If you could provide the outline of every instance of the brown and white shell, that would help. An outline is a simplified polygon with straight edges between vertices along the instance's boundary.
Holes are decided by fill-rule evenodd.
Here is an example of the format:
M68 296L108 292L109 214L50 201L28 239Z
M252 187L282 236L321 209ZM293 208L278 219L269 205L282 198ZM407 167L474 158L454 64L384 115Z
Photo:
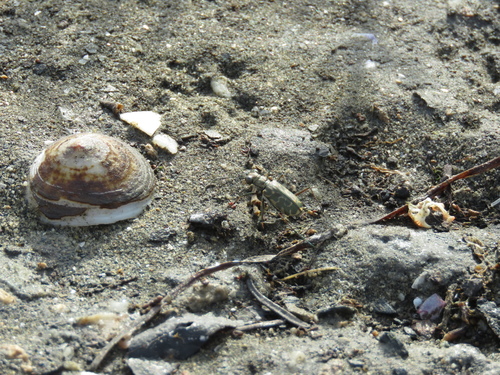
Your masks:
M81 226L108 224L138 216L150 202L154 193L156 180L149 164L140 153L122 141L101 134L85 133L65 137L53 143L37 157L30 169L27 195L29 203L37 209L43 222L58 225Z

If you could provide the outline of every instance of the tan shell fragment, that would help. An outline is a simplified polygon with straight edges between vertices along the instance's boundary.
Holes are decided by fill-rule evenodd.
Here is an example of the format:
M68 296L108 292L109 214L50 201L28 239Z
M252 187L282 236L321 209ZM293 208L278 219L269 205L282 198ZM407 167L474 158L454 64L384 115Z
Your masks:
M431 214L431 210L435 211L439 211L442 215L444 222L450 223L456 218L450 215L446 210L443 203L439 203L432 201L429 197L415 205L408 203L408 214L417 226L430 229L431 227L426 221L427 217Z
M154 194L155 178L150 165L138 152L123 142L114 138L99 134L86 133L65 137L53 143L38 156L30 169L27 195L29 203L37 209L43 222L58 225L82 226L108 224L138 216L150 202Z
M0 302L4 304L11 304L15 302L16 300L16 298L14 296L3 289L0 289Z

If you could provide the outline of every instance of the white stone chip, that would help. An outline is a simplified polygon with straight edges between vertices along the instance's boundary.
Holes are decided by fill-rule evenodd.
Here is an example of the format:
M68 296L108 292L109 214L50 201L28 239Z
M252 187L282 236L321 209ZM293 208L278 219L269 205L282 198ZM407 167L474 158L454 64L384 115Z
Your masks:
M120 114L120 119L130 125L140 130L150 136L152 136L158 129L161 125L161 115L155 112L149 111L141 111L137 112L132 112L124 113Z
M211 78L211 87L213 91L217 96L225 98L231 98L232 95L227 86L226 81L227 83L227 78L220 76L216 76Z
M162 133L155 135L152 140L152 141L154 145L167 151L172 154L176 154L178 151L178 144L173 138L166 134Z

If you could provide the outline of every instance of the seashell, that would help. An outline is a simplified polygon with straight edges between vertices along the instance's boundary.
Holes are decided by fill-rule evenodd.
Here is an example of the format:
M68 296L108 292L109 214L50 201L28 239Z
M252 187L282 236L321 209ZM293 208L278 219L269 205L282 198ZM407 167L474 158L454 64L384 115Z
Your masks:
M145 133L151 137L158 129L161 125L161 115L155 112L149 111L141 111L135 112L121 113L119 116L121 120Z
M30 169L27 196L30 205L35 207L39 213L42 222L58 225L81 226L108 224L138 216L150 202L153 196L156 181L151 167L142 155L122 141L100 134L85 133L67 136L53 143L37 157Z

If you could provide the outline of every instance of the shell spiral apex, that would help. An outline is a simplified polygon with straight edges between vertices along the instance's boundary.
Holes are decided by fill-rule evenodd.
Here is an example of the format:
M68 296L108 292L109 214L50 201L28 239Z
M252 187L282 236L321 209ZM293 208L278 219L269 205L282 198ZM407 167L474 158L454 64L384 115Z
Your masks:
M138 216L150 202L154 193L156 180L149 164L140 153L122 141L100 134L84 133L65 137L55 142L45 149L35 160L29 171L27 196L30 204L37 209L43 222L58 225L81 226L108 224Z

